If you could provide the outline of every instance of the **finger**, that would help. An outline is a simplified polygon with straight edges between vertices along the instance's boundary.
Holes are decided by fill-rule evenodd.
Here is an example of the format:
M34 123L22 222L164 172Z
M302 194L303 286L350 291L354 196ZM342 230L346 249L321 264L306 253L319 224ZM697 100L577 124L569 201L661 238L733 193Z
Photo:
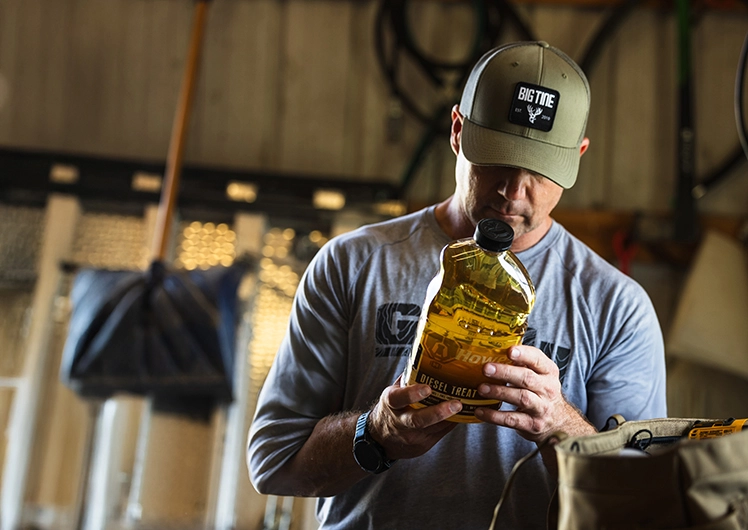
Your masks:
M496 380L496 384L488 386L504 386L509 385L521 388L527 388L538 391L545 386L543 381L548 375L540 375L531 369L523 366L517 366L498 363L488 363L484 365L483 372L487 377Z
M556 365L544 352L537 348L531 346L521 345L517 345L510 348L508 356L514 365L526 367L540 374L547 374L552 373Z
M452 413L444 419L439 419L443 415L434 414L436 405L422 409L413 409L412 412L408 412L409 418L401 418L403 425L409 428L413 431L417 431L422 435L430 436L439 435L450 431L459 424L453 421L446 421L453 415ZM446 404L440 404L442 407Z
M392 458L410 458L421 455L425 453L451 431L459 425L455 422L443 421L422 429L410 429L404 428L401 430L387 432L388 436L382 439L381 442L387 449L387 453Z
M418 384L402 387L397 383L385 389L380 398L380 403L394 411L404 411L401 415L400 421L404 422L408 427L420 429L436 424L462 411L462 403L457 400L446 401L438 404L418 409L414 409L409 406L423 400L432 393L432 388L424 384Z
M439 432L444 426L438 426L462 410L462 404L457 400L451 400L434 405L419 409L411 409L400 414L400 419L406 427L431 432Z
M513 386L497 385L481 384L478 388L480 395L486 398L493 399L513 405L520 411L529 412L540 412L542 409L543 401L534 391L524 388Z
M491 378L515 385L532 388L540 381L545 380L555 381L559 378L558 366L539 349L527 346L515 346L510 349L509 356L512 364L496 363L486 363L483 368L484 375Z
M382 394L381 400L385 405L394 410L402 409L410 405L418 402L424 399L430 395L433 390L428 385L422 384L411 385L403 387L397 383L385 389Z
M475 412L476 417L484 422L493 424L499 426L508 427L527 434L537 434L538 429L535 420L526 414L514 411L509 411L495 410L484 407L478 407Z

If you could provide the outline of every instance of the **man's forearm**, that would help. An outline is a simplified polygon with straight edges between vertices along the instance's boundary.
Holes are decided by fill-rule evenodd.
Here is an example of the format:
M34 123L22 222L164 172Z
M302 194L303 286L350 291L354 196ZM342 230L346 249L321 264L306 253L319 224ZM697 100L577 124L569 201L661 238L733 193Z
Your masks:
M284 465L263 481L261 493L286 495L325 497L341 493L369 475L357 463L353 455L353 444L359 412L347 411L325 417L319 421L299 451ZM414 409L410 405L428 397L432 390L426 385L409 385L401 388L399 379L394 384L384 389L369 418L368 426L371 439L380 444L389 459L400 459L415 458L427 452L459 424L445 420L461 411L460 401L451 400L421 409Z
M326 417L319 421L310 436L302 447L270 482L267 492L288 495L312 497L325 497L335 495L344 491L368 475L358 465L353 457L352 450L356 422L360 412L345 412Z

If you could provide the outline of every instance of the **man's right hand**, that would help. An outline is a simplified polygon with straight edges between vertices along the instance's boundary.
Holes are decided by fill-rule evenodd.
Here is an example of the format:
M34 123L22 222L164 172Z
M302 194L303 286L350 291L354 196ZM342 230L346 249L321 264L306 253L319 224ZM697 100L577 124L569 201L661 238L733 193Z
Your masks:
M327 497L341 493L368 475L355 461L352 450L352 445L360 410L328 415L318 421L305 443L274 475L272 481L265 481L262 492L270 494L318 497ZM393 385L385 388L369 416L368 424L369 435L384 448L387 458L393 460L413 458L424 454L459 424L445 420L460 411L462 407L460 401L450 401L417 410L409 406L431 395L431 387L422 384L402 387L399 378Z
M409 406L429 396L433 390L427 385L421 384L401 386L401 377L394 384L384 389L369 417L369 433L384 448L388 458L393 460L417 457L425 453L459 424L445 420L461 411L462 405L458 399L419 409Z

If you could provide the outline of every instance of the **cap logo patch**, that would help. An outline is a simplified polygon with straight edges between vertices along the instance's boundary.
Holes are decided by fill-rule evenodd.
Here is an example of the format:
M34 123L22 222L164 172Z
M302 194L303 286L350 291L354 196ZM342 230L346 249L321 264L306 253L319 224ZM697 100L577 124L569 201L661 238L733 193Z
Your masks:
M532 84L521 82L516 85L509 118L509 122L547 132L552 128L560 96L559 92L548 88Z

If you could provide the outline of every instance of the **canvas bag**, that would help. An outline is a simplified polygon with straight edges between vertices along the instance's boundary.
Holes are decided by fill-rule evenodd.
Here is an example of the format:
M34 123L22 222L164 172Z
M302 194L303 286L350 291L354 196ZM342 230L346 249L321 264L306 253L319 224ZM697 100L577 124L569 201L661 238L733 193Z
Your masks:
M686 529L717 530L748 529L748 430L715 438L692 441L683 437L697 421L716 421L681 418L671 418L625 422L619 417L619 424L610 430L592 435L566 438L555 446L558 464L558 530ZM652 440L645 453L634 449L624 449L632 438L646 442L651 432Z

